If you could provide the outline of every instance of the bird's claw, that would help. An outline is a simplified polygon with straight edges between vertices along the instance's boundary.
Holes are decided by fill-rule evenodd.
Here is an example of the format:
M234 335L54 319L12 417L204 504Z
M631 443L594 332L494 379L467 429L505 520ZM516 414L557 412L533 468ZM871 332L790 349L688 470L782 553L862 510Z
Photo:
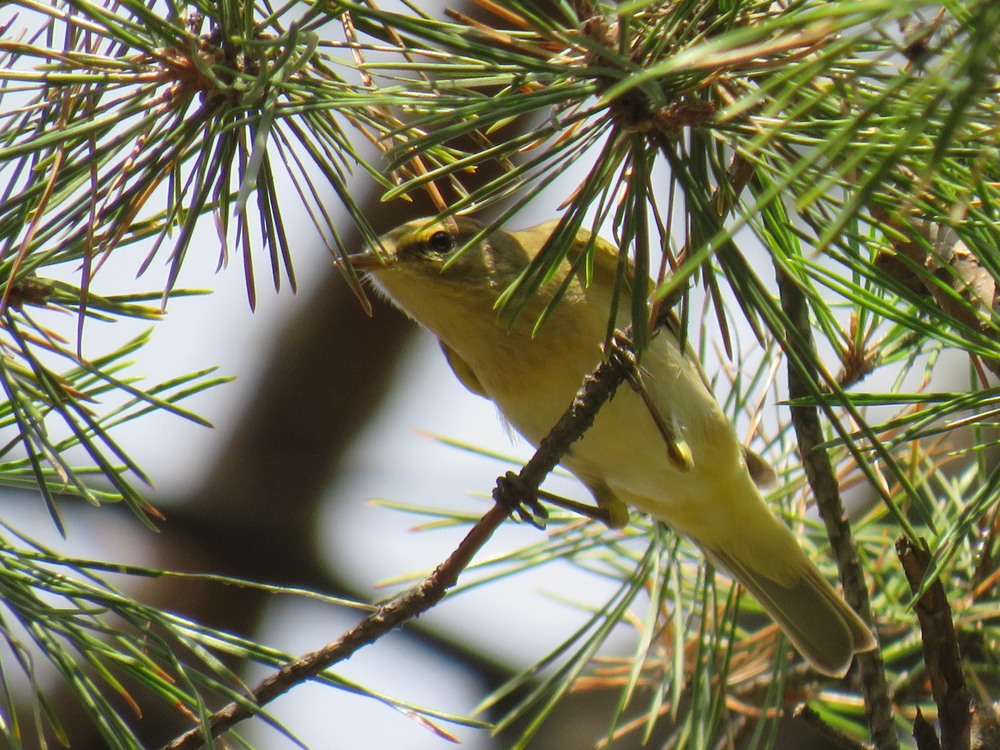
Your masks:
M507 472L505 476L497 478L497 485L493 493L494 501L510 510L520 521L528 523L543 531L548 513L537 497L535 492L531 491L515 472Z
M657 406L643 381L643 373L636 356L632 341L621 331L615 330L607 352L608 359L624 369L626 379L631 387L642 399L665 444L668 457L678 470L686 472L693 468L693 460L689 446L678 434L679 430L666 419Z
M641 376L640 367L635 354L634 345L630 338L620 330L616 329L607 348L607 358L622 369L632 389L638 391L641 386Z

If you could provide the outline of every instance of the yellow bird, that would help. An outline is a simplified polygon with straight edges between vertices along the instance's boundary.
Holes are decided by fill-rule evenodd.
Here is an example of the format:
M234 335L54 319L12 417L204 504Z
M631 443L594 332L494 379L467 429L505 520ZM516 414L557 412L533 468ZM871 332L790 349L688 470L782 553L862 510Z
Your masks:
M790 530L770 512L753 480L771 472L763 460L741 447L733 426L715 399L694 352L680 346L674 331L661 330L650 342L641 362L639 390L623 389L598 413L594 423L561 462L590 489L608 526L622 526L628 521L628 506L645 512L693 540L714 563L726 570L757 599L815 670L837 678L847 673L854 654L877 646L871 631L806 557ZM354 269L368 273L389 300L436 335L453 372L468 389L493 401L513 427L536 447L570 404L583 379L600 362L611 309L618 250L596 237L593 276L588 286L580 271L568 281L565 295L536 332L537 317L573 271L570 263L587 247L591 234L581 230L555 276L541 287L514 321L498 314L497 300L539 251L556 226L555 221L521 231L495 231L456 257L452 257L485 227L473 219L458 217L440 221L424 219L407 223L381 237L381 247L350 258ZM626 288L617 306L626 316L631 308Z

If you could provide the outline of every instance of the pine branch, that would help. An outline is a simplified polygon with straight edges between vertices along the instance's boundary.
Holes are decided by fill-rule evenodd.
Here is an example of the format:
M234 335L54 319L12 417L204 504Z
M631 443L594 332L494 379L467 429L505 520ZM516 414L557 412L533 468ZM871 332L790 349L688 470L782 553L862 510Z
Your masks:
M867 623L873 623L873 615L852 532L840 494L839 486L828 451L823 447L824 439L817 406L791 406L791 418L794 426L805 471L833 549L846 599ZM875 650L855 655L860 668L861 683L869 726L877 750L895 750L900 746L893 720L893 710L880 647ZM817 356L806 302L796 284L779 268L778 281L782 306L793 330L789 332L788 339L801 341L808 349L798 361L805 363L815 362ZM788 368L789 394L791 400L811 398L812 390L799 367L789 358Z
M923 590L915 606L920 625L924 664L931 683L931 690L938 708L938 718L941 729L941 747L945 750L958 750L969 747L973 701L965 679L957 637L946 592L940 580L936 579L925 585L925 577L931 558L930 553L901 537L896 544L896 551L913 593L918 594ZM917 723L913 730L917 734Z
M436 605L457 582L460 574L506 518L523 505L534 506L539 486L574 442L588 429L600 408L612 395L627 375L631 353L624 349L624 339L616 336L608 358L587 377L570 406L515 478L501 477L494 493L496 504L469 532L453 553L420 583L381 606L354 628L320 650L307 654L283 667L259 683L245 700L234 701L208 718L203 727L193 729L166 745L162 750L192 750L256 714L259 709L296 686L343 660Z

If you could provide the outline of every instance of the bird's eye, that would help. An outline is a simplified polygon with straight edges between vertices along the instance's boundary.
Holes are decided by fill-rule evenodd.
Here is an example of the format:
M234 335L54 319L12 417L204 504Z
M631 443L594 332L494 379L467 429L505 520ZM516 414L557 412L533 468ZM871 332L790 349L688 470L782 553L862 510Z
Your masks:
M453 247L454 241L452 236L448 232L442 231L435 232L428 240L427 243L428 249L437 254L447 254Z

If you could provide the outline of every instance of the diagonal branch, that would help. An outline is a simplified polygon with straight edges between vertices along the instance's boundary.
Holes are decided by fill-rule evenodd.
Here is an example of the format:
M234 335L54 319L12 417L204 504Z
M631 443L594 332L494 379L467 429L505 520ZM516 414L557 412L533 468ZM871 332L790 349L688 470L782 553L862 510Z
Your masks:
M570 406L515 478L501 478L493 495L497 502L469 532L452 554L420 583L379 607L351 630L317 651L306 654L280 668L259 683L245 700L232 702L207 719L207 730L214 739L240 722L255 715L261 707L333 665L340 662L436 605L457 581L460 574L503 521L522 504L533 505L539 485L554 468L573 442L579 439L590 426L601 406L610 398L626 376L629 357L623 337L614 337L607 357L585 381ZM162 750L192 750L209 742L203 727L199 726L174 739Z
M791 406L791 417L806 475L833 549L846 599L866 622L872 622L872 613L865 580L829 454L822 446L824 439L817 407L808 405ZM799 368L817 360L806 299L792 278L779 268L777 278L782 308L792 329L787 337L790 342L799 341L805 349L798 358L788 357L788 384L790 401L806 402L812 395L807 374ZM893 712L880 648L856 656L860 668L861 684L872 739L877 750L895 750L900 746L893 720ZM792 359L798 359L802 364L797 366Z
M925 667L931 683L932 692L938 708L938 717L941 730L941 746L947 750L970 747L972 697L965 679L957 637L947 596L940 579L935 579L916 602L915 609L920 625ZM931 556L927 551L913 544L903 537L896 542L896 551L914 595L920 592Z

